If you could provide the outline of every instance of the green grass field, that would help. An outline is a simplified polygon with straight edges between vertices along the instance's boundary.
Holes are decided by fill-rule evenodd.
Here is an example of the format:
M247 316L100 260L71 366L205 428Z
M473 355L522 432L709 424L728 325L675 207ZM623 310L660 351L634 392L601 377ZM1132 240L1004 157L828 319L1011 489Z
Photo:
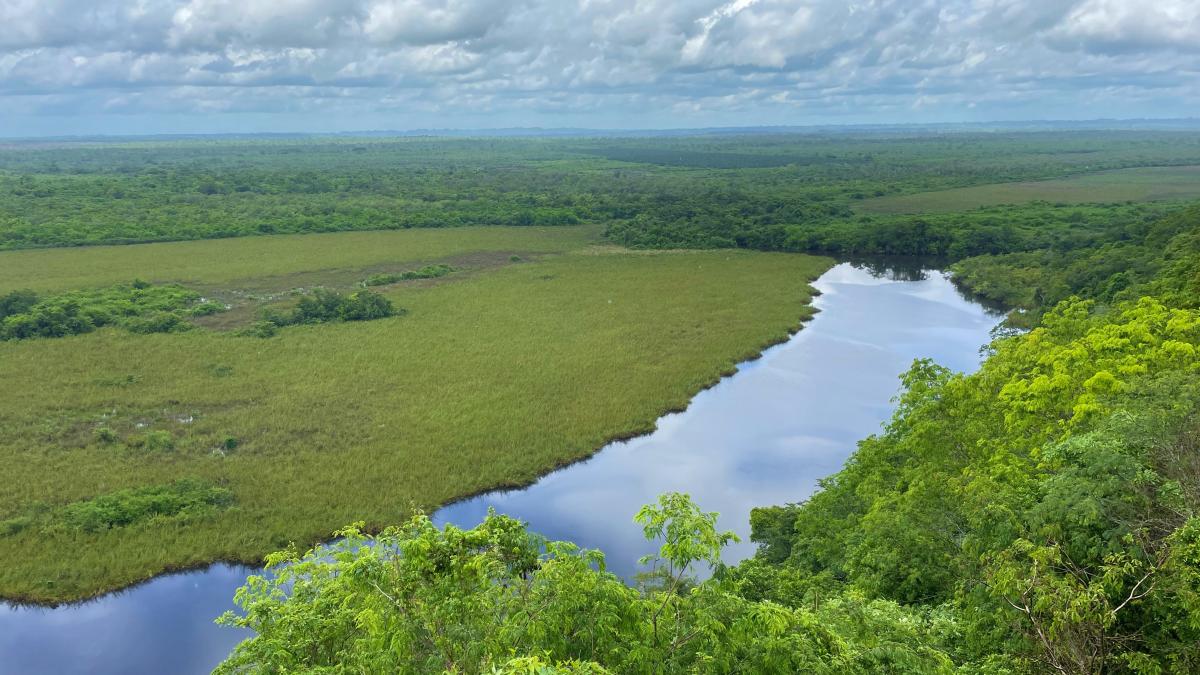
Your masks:
M953 189L881 197L865 200L855 207L855 211L883 214L912 214L962 211L987 206L1045 201L1055 203L1109 203L1129 201L1158 201L1200 198L1200 166L1176 166L1126 169L1093 173L1055 180L1000 183Z
M152 282L175 281L195 286L272 288L326 281L329 274L358 277L377 270L429 260L453 259L479 254L521 254L560 253L600 240L600 227L574 227L476 227L285 235L159 243L0 252L0 293L19 288L41 291L57 291L127 282L135 276Z
M99 532L33 526L0 532L0 596L33 601L69 601L128 585L160 573L218 559L251 561L292 541L309 545L349 522L364 520L373 527L393 523L410 513L493 487L525 484L551 468L586 456L611 439L649 431L660 414L684 407L694 394L767 345L782 340L810 315L808 282L832 264L828 258L738 251L634 253L592 245L597 232L586 228L463 228L459 229L250 238L146 245L0 253L0 291L21 287L60 291L140 277L214 289L283 289L315 283L349 287L368 270L400 270L419 262L462 261L462 273L380 288L407 316L374 321L290 327L268 340L203 329L177 334L136 335L112 328L73 337L0 343L0 429L1 521L59 513L69 504L141 486L164 486L184 477L230 490L233 505L183 518L162 516Z

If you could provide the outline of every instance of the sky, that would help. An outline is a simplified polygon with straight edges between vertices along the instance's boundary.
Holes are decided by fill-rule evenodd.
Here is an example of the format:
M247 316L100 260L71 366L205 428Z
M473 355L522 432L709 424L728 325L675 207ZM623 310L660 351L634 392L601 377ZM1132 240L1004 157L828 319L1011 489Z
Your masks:
M1 0L0 5L0 136L257 132L327 132L380 129L473 129L515 127L634 129L741 126L1195 117L1200 103L1200 0L466 0Z

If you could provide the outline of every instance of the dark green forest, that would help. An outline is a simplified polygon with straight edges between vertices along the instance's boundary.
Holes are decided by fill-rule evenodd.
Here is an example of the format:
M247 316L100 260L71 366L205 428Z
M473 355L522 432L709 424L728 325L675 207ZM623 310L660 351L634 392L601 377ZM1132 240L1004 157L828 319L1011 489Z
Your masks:
M1045 133L816 135L797 134L634 139L606 138L526 139L312 139L289 141L166 141L130 143L12 143L0 155L0 249L232 237L265 234L487 225L539 225L604 224L612 241L634 247L740 247L769 250L962 256L1039 249L1051 243L1077 246L1110 222L1101 210L1063 202L920 217L870 213L857 208L870 198L960 187L1057 178L1114 169L1200 165L1200 137L1182 132L1043 132ZM1122 221L1153 217L1163 206L1144 204L1123 208ZM1091 202L1107 201L1101 190Z

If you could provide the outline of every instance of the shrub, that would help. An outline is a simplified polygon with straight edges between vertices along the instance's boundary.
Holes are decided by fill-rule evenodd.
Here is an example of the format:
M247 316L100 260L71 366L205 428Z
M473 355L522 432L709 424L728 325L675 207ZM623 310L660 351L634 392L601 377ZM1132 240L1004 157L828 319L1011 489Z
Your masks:
M452 266L444 264L437 264L424 267L418 270L402 272L401 277L406 280L442 277L449 274L455 270Z
M38 299L37 295L33 291L27 290L16 290L4 295L0 296L0 320L12 315L21 314L26 312L37 303Z
M102 326L117 325L138 333L175 332L191 328L185 317L206 315L225 310L223 305L202 300L198 293L173 284L156 286L139 279L129 284L84 291L77 291L40 299L30 291L16 291L0 297L0 339L23 339L45 337L58 337L89 332Z
M277 334L279 326L284 325L279 322L264 318L264 320L257 321L247 327L237 331L236 335L263 338L268 338ZM266 312L263 317L267 317ZM281 320L286 322L286 318Z
M392 273L378 273L370 276L362 282L364 286L379 286L391 284L406 280L435 278L447 275L455 271L455 267L445 264L434 264L415 270L409 270L398 274Z
M20 516L0 521L0 537L12 536L26 529L32 524L33 520L30 516Z
M402 280L402 276L398 274L378 273L370 276L363 281L363 285L368 287L392 284Z
M130 446L158 452L165 452L174 450L175 446L175 441L174 437L170 432L163 430L150 431L139 437L136 437L130 440Z
M333 321L340 319L341 309L346 300L345 295L326 289L318 288L312 294L303 296L291 316L290 323L315 323Z
M205 301L196 305L189 310L188 314L193 317L208 316L225 310L225 306L219 303L209 301Z
M397 313L389 300L383 296L373 292L364 290L351 294L339 308L340 319L351 321L370 320L389 317Z
M99 427L94 430L94 438L101 443L112 443L118 441L118 436L116 432L110 428L106 427Z
M191 329L192 325L177 314L166 312L158 312L149 316L132 318L124 322L124 326L132 332L142 334L180 332Z
M66 505L55 514L52 528L64 528L92 533L130 525L154 518L166 517L173 518L193 517L206 514L216 509L229 506L232 502L232 494L229 490L191 479L181 479L166 485L127 489Z
M68 301L60 303L34 305L27 312L6 317L0 327L0 339L24 339L40 337L58 337L89 332L95 329L97 325L95 316L84 312L78 302Z
M302 297L294 310L289 315L273 310L264 310L261 315L263 320L277 326L319 323L335 321L357 321L378 319L396 315L400 313L386 297L369 290L362 290L346 296L335 291L319 288L309 295Z

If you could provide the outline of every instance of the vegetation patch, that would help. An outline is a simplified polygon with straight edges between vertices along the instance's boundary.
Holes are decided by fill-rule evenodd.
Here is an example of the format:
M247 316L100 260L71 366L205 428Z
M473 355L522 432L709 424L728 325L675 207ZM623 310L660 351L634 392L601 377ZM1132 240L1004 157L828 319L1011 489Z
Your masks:
M232 493L226 489L195 480L181 479L167 485L127 489L67 505L55 517L53 525L90 533L127 526L156 519L183 520L202 517L232 505Z
M0 340L12 340L42 337L57 337L90 332L104 326L115 325L136 333L160 333L184 331L192 327L187 319L223 311L226 306L203 299L200 294L176 284L153 285L141 280L91 291L77 291L43 297L27 290L12 291L0 297Z
M611 226L623 244L781 249L792 226L820 224L836 228L858 216L873 198L985 186L981 196L943 197L940 205L919 204L918 210L966 210L975 206L1043 199L1055 202L1189 197L1198 195L1195 176L1169 170L1105 177L1100 172L1117 169L1200 165L1200 141L1191 132L1069 132L1019 134L771 133L658 138L532 139L334 139L264 142L149 142L126 144L15 145L0 157L0 249L9 249L348 231L426 229L480 225L570 229L583 225ZM1015 195L995 194L1012 185L1080 176L1052 189L1030 187ZM160 278L137 266L145 278Z
M952 266L955 281L976 295L1021 310L1010 315L1010 323L1026 327L1035 325L1043 312L1074 295L1079 295L1106 303L1131 300L1146 292L1148 286L1175 304L1190 306L1200 297L1196 260L1200 260L1200 234L1195 226L1200 220L1200 208L1192 207L1158 219L1123 219L1114 214L1106 227L1074 246L1058 245L1035 250L976 256L961 260Z
M409 270L399 273L377 273L366 278L361 284L367 287L389 285L403 281L443 277L455 271L455 267L445 264L433 264L414 270Z
M58 508L35 506L30 513L0 521L0 536L11 536L36 525L43 536L74 532L80 532L92 534L156 521L180 523L208 516L233 504L233 494L227 489L194 479L180 479L168 484L130 488L70 503Z
M320 288L302 296L294 309L288 313L266 310L263 314L263 321L280 327L292 325L322 323L337 321L364 321L385 318L402 314L405 310L397 310L388 298L369 290L362 290L346 295L327 289Z
M352 287L363 279L361 269L383 269L437 259L450 262L484 260L515 251L525 254L560 253L585 247L599 240L600 230L595 227L551 228L466 227L450 229L330 233L160 243L140 245L63 248L47 250L0 251L0 293L29 288L42 294L113 285L128 280L131 269L151 282L179 282L236 305L240 297L270 295L298 287Z
M697 585L689 576L700 566L719 564L721 547L736 537L715 527L716 514L703 512L685 495L671 493L636 514L648 540L661 543L655 562L663 572L661 585L634 588L604 569L604 553L542 538L513 518L492 514L473 529L437 528L423 515L372 538L355 526L341 530L338 545L299 556L293 551L272 555L270 573L253 577L238 593L239 613L226 613L219 622L253 630L253 637L240 644L216 673L316 671L339 668L357 672L438 672L576 675L641 672L870 673L901 663L905 673L946 672L947 654L922 642L946 634L953 627L895 603L844 597L799 608L741 596L737 584L713 579Z
M881 214L910 214L960 211L1003 204L1020 204L1039 201L1054 203L1116 203L1130 201L1154 201L1194 199L1200 197L1200 166L1172 166L1135 168L1091 173L1054 180L1001 183L911 194L893 195L868 199L855 206L857 212Z

